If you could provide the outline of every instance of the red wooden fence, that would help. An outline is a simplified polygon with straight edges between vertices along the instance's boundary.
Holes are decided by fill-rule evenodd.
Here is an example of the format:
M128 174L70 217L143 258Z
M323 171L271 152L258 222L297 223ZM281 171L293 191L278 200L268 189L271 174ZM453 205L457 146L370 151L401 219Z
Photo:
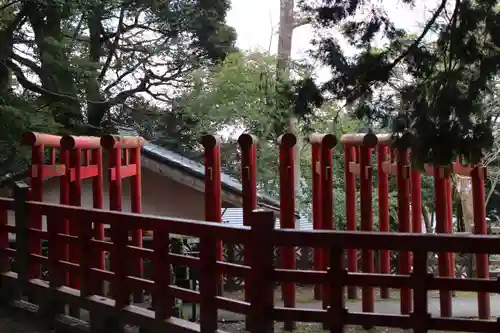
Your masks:
M500 332L500 321L431 317L428 313L427 290L455 290L499 293L500 281L485 279L458 279L447 277L436 277L427 273L427 252L500 253L500 237L476 235L470 237L400 233L322 231L298 231L290 229L274 229L274 214L264 211L255 211L251 214L250 227L236 228L215 223L158 217L28 201L28 186L17 183L14 200L0 198L0 211L15 210L16 226L0 225L0 239L5 240L8 232L17 234L16 249L12 249L2 240L1 256L16 258L17 273L4 264L0 276L2 300L15 303L18 307L25 304L20 297L29 290L39 296L39 313L45 322L60 323L60 303L71 303L90 312L90 324L95 331L113 331L127 324L133 324L151 332L158 332L170 328L194 332L217 332L217 308L245 314L248 318L250 331L254 333L271 332L275 321L321 322L332 332L342 332L347 325L399 327L420 333L435 330L479 332ZM401 288L413 289L413 312L409 314L350 313L345 307L344 290L346 286ZM408 274L390 275L385 274L348 272L343 263L344 251L353 247L362 251L385 250L412 252L414 262L413 271ZM328 308L315 310L278 307L273 304L275 281L285 283L328 284ZM289 248L297 246L328 249L328 260L325 271L302 271L272 267L272 255L274 246ZM235 301L218 295L217 273L246 278L249 283L250 294L247 301ZM169 264L179 264L201 269L199 292L183 289L170 284ZM168 253L168 234L188 235L201 238L201 257L197 258ZM249 253L248 265L239 265L218 261L218 244L221 240L246 245ZM172 317L172 298L177 298L200 303L201 317L199 325ZM127 244L127 232L136 229L153 230L153 250ZM152 280L139 277L128 265L129 258L140 258L152 260L155 274ZM130 305L129 293L142 288L153 294L153 311ZM113 229L111 241L98 240L91 236L92 221L106 221ZM88 254L103 250L111 252L112 271L100 269ZM30 276L28 268L32 263L49 265L49 282ZM73 263L62 257L60 250L63 244L73 245L80 253L81 263ZM112 299L95 295L93 286L96 280L110 281L112 292ZM32 251L29 244L29 240L48 239L48 257ZM78 235L70 235L55 228L63 219L71 222L78 231ZM44 231L30 226L29 218L47 216L48 230ZM79 276L80 290L69 287L63 277L66 271Z

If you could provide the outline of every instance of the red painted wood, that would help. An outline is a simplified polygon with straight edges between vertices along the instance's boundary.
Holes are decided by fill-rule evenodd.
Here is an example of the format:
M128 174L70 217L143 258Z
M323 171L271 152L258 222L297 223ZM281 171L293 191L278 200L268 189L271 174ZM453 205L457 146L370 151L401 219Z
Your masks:
M130 187L131 203L131 212L140 214L142 211L142 198L141 175L141 148L132 148L130 152L130 160L131 166L135 167L134 175L131 179ZM132 234L132 242L134 246L139 247L143 247L143 240L142 238L143 232L141 228L138 227L133 229ZM143 260L139 257L133 264L133 273L139 277L143 277Z
M410 219L410 191L409 166L408 151L402 149L397 152L397 175L396 175L398 191L398 232L407 233L411 232ZM412 309L412 305L411 290L408 288L400 288L400 308L402 314L409 314ZM399 258L399 272L403 275L409 275L411 270L410 253L407 251L401 251Z
M130 165L123 166L121 167L120 176L123 179L135 176L137 172L137 167L134 163ZM110 176L109 176L111 180L115 180L117 176L116 175L116 169L111 169L110 172Z
M280 138L280 154L279 158L280 186L280 227L284 229L295 229L295 198L294 175L294 149L296 142L296 138L292 133L287 133ZM294 246L282 247L280 252L281 268L288 269L295 269L296 265L296 252ZM296 287L294 283L282 283L282 289L284 306L293 308L295 305ZM285 324L286 329L292 329L294 324L288 320Z
M356 161L356 149L350 145L344 144L344 169L345 185L346 207L346 226L348 231L356 231L357 227L356 216L356 182L355 175L349 171L349 163ZM347 250L348 270L350 272L357 272L357 248L352 248ZM357 288L352 286L348 288L348 299L357 299Z
M91 150L91 162L95 167L97 172L95 177L92 178L93 200L93 207L97 209L104 209L104 200L103 177L102 151L101 147ZM104 251L100 249L96 249L94 261L90 262L92 266L102 270L105 270L105 255ZM97 240L104 240L104 226L103 221L97 221L93 220L94 238ZM99 296L104 294L103 284L102 281L96 280L95 287L95 291Z
M222 200L221 181L220 176L221 172L220 165L220 140L217 136L209 135L205 135L201 141L205 150L205 194L204 192L205 198L205 220L208 221L220 223L222 222ZM217 241L217 260L222 261L222 241ZM218 275L218 280L222 285L222 276Z
M388 156L388 147L378 144L377 149L378 194L379 216L379 232L389 232L389 180L388 173L383 170L383 163L387 162ZM390 253L388 250L380 251L380 272L384 274L390 274ZM382 299L390 299L390 292L388 288L381 288L380 293Z
M477 166L472 169L471 175L473 202L474 229L476 234L487 235L486 212L485 201L484 182L485 167ZM489 319L491 316L490 301L490 295L485 292L478 293L478 313L480 319ZM484 253L476 253L476 272L478 278L485 279L489 279L489 270L488 255Z
M42 202L44 197L43 188L44 173L45 169L44 167L39 167L35 176L32 175L30 185L31 189L30 194L30 200L35 201ZM40 144L32 147L32 164L43 166L44 164L44 145ZM30 214L29 219L29 227L35 229L42 230L42 216L37 214ZM40 255L42 246L41 241L30 237L28 241L29 245L29 252L31 253ZM30 263L28 269L28 276L31 278L39 278L41 273L41 268L40 264L34 263Z
M320 156L321 172L321 196L322 202L321 211L322 215L321 222L321 230L334 230L333 211L333 176L332 169L333 165L332 154L332 147L323 144L320 151L321 157ZM328 248L323 248L323 252L322 254L323 260L321 270L325 271L330 261L330 254ZM330 295L330 284L323 284L322 293L324 295ZM323 307L326 308L329 304L329 297L323 297Z
M60 198L59 203L65 205L69 205L70 201L70 187L69 174L60 177ZM63 165L68 169L70 168L70 154L69 150L62 148L61 149L59 158L59 162ZM69 219L65 218L58 221L57 232L64 234L69 234ZM61 249L63 252L61 256L62 260L69 261L69 244L61 244ZM64 276L64 284L69 286L69 273L65 271Z
M241 151L241 172L242 194L243 224L247 226L251 225L252 211L257 208L257 146L256 148L257 141L254 136L247 134L242 134L238 139ZM249 264L250 249L247 243L244 247L244 261L245 265ZM244 279L245 299L248 302L250 294L249 286L250 284L248 279Z
M446 221L446 233L453 233L453 220L452 193L453 190L451 184L451 178L447 178L445 183L446 195L446 206L447 210ZM450 264L449 273L452 278L455 276L455 260L454 253L450 252L449 255L449 266Z
M313 230L320 230L322 227L322 216L321 212L322 208L322 201L321 197L322 193L321 186L321 166L320 162L321 152L321 148L320 144L311 144L312 156L312 208ZM313 266L314 270L320 270L324 267L322 255L322 249L318 248L313 248ZM314 299L321 299L322 297L321 293L322 289L320 284L315 284L314 289Z
M446 233L447 229L447 224L446 220L447 210L446 176L444 173L444 169L439 167L434 167L434 174L435 197L436 217L436 233ZM452 296L450 291L444 290L440 290L440 309L442 317L452 317ZM450 273L449 268L449 256L448 252L440 252L438 255L438 272L440 277L449 277Z
M81 171L80 173L82 162L82 152L80 148L71 150L70 155L70 166L72 170L74 170L75 179L70 179L70 205L75 206L82 206L82 184ZM80 259L79 249L77 244L70 244L69 249L69 261L73 263L79 263ZM80 219L74 219L69 221L69 234L74 236L78 235L79 228L78 224ZM70 286L78 289L80 284L79 279L79 274L70 273Z

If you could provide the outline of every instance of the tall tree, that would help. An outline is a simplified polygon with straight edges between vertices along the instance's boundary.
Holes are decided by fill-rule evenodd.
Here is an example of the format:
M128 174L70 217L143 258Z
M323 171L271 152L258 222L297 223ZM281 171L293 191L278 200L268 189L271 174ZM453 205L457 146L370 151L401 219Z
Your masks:
M189 0L173 1L163 0L141 1L111 0L101 1L20 0L11 2L12 19L1 28L0 77L5 77L6 69L15 76L22 87L38 95L41 103L49 107L55 120L66 128L77 130L99 129L103 123L117 121L116 112L123 109L129 110L145 97L169 105L179 89L183 89L185 75L194 69L213 64L224 59L226 53L232 50L236 35L233 29L225 25L225 16L230 4L227 0L199 1Z
M338 28L350 45L358 50L355 56L347 56L332 35L327 33L317 40L318 50L316 56L331 69L332 77L321 89L333 98L342 99L355 106L354 112L375 122L384 119L395 133L411 132L416 137L412 157L418 164L429 162L446 165L459 154L474 163L480 160L484 151L490 149L493 143L490 117L485 112L486 98L490 92L489 85L500 69L500 57L498 50L500 43L500 16L497 10L497 1L485 0L440 0L419 35L413 36L395 25L385 12L381 1L343 0L330 0L306 1L302 3L304 10L314 14L318 29L325 32ZM385 47L374 52L374 39L387 41ZM395 82L395 74L398 70L405 73L405 82ZM403 5L414 6L414 0L402 0ZM395 83L399 84L398 89L394 89Z

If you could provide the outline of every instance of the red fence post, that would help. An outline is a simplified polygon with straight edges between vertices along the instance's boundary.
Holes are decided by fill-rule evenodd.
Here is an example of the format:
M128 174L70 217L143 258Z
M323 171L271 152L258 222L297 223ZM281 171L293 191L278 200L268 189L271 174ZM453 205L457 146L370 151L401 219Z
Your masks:
M82 162L81 160L82 152L80 148L77 148L70 151L70 171L75 171L74 172L74 179L71 175L72 172L69 172L70 175L70 205L75 206L82 206L81 195L82 186L81 171L81 166ZM73 243L69 247L69 258L70 262L78 264L80 259L78 245ZM80 285L79 274L77 273L70 272L70 285L72 288L79 289ZM79 227L78 226L79 220L71 220L69 223L69 234L73 236L78 236Z
M322 214L321 221L321 229L326 230L334 230L333 211L333 177L332 168L333 164L332 155L332 148L336 145L337 141L336 137L331 134L325 134L323 135L318 135L318 139L321 143L321 148L320 152L321 156L320 160L321 168L321 191L322 205L321 210ZM322 259L322 265L321 270L327 270L327 264L330 265L330 256L329 249L323 249ZM322 295L329 295L330 284L324 284L322 290ZM323 298L323 307L326 308L329 304L329 299L327 296Z
M477 166L472 169L471 176L472 180L473 202L474 233L483 235L487 234L486 215L484 185L484 181L487 177L485 168L481 166ZM490 304L490 297L489 293L479 292L478 295L478 315L480 319L488 319L491 317ZM489 279L489 269L488 254L484 253L478 253L476 256L476 272L478 278Z
M411 219L412 231L414 233L422 233L422 204L421 181L421 174L413 169L412 169L410 174L411 190L411 215L412 221Z
M379 221L379 232L389 232L389 188L388 173L383 170L383 163L387 161L388 150L387 146L379 144L377 147L377 166L378 188ZM380 272L383 274L390 274L390 251L385 249L380 251ZM381 299L390 299L390 293L389 288L383 286L380 290Z
M243 224L246 226L251 226L252 211L257 208L257 170L256 157L258 140L255 136L248 134L243 134L237 139L241 149L241 170L242 192L243 220ZM246 277L244 281L245 295L245 301L248 302L250 293L249 286L249 281ZM249 250L245 244L244 246L244 264L249 265Z
M410 226L410 168L408 164L408 151L405 146L404 148L398 148L397 161L397 171L398 203L398 231L402 233L408 233L411 231ZM400 306L401 314L409 314L412 308L411 291L409 288L400 288ZM408 251L400 251L399 264L399 272L403 275L409 275L411 271L410 254Z
M132 177L131 192L131 211L137 210L140 212L141 208L140 191L140 149L145 144L145 140L141 137L123 136L106 135L101 137L100 142L100 146L108 151L109 155L108 177L109 181L109 201L111 210L121 211L123 209L122 194L123 178ZM142 258L138 257L132 261L132 267L128 262L124 263L128 267L118 267L123 270L128 274L137 274L140 278L142 275ZM134 242L134 246L142 247L142 230L139 228L134 228L132 237ZM135 165L129 165L129 149L137 149L133 158ZM134 290L134 299L142 301L142 291L138 291ZM128 244L128 230L125 234L125 243ZM113 231L113 226L111 226L111 233L119 233L119 231ZM113 268L113 258L111 258L111 263ZM138 237L140 231L140 240Z
M279 138L280 152L280 161L279 165L280 175L280 228L295 229L295 199L294 176L294 147L297 141L296 136L290 133L286 133ZM296 252L294 247L282 247L280 253L281 267L285 269L296 269ZM294 283L285 282L281 284L284 304L284 307L295 308L295 299L296 287ZM294 329L295 323L287 320L284 324L285 331Z
M274 213L269 211L255 210L252 215L251 224L251 235L248 239L247 244L250 243L251 254L250 259L250 273L251 289L260 292L252 292L250 296L250 333L272 333L274 330L274 321L272 316L274 308L274 288L275 284L272 280L273 264L273 248L272 235L275 225Z
M103 171L102 148L92 149L92 162L97 168L97 176L92 179L93 183L92 187L93 189L93 207L97 209L104 209L104 200L103 177ZM105 251L98 249L93 262L93 267L97 267L98 269L105 270ZM94 221L94 238L97 240L104 240L105 238L104 226L103 221ZM104 295L103 282L101 281L95 281L95 292L99 295Z
M66 174L60 177L60 204L69 205L70 199L70 180L67 170L71 169L70 168L70 157L69 152L70 151L61 146L59 159L61 164L65 166L66 170ZM58 231L64 234L69 234L69 220L66 218L62 218L58 223ZM62 260L69 262L69 244L65 244L60 247L63 252L61 255ZM64 272L64 284L69 286L69 272Z
M205 135L201 138L201 142L205 150L205 201L205 220L212 222L222 223L222 211L221 172L220 149L220 139L218 136L210 135ZM217 260L222 262L222 257L223 245L220 239L217 243ZM223 283L221 274L217 272L218 290L218 294L221 295L223 291Z
M321 147L319 143L311 142L311 136L308 141L311 143L312 157L312 210L313 230L320 230L322 226L321 217L322 219L321 208L322 199L321 201L321 169L320 165ZM323 268L322 249L318 248L313 248L313 269L317 271L321 270ZM314 287L314 298L318 300L322 299L321 290L321 285L317 283Z
M447 224L446 220L447 212L447 207L446 180L449 176L449 171L447 168L439 167L434 167L435 204L436 208L436 233L446 233L447 229ZM452 313L452 305L451 292L446 290L439 290L440 298L440 309L442 317L451 317ZM449 253L438 253L438 266L439 276L445 277L449 277Z
M168 225L162 225L161 227L157 228L153 231L153 242L154 256L152 262L154 269L154 280L153 307L155 310L155 319L162 323L167 319L171 317L174 300L169 286L172 284L171 277L171 265L169 253L169 247L170 241L168 229Z
M42 202L43 200L44 163L44 145L40 144L32 147L32 171L35 165L36 172L32 172L30 185L31 189L30 194L30 200L35 201ZM41 255L42 244L40 239L29 237L29 253ZM40 277L41 271L41 264L30 262L28 273L30 278L36 278ZM39 215L29 217L29 226L32 228L41 230L43 217Z
M200 332L207 333L214 333L217 331L218 315L216 299L219 291L220 281L219 275L217 273L217 263L220 252L218 247L221 241L206 235L205 237L200 237L200 262L202 269L200 272Z
M451 178L447 178L445 183L446 193L446 204L447 208L446 223L446 233L453 233L453 222L452 218L453 216L452 197L452 193ZM449 252L449 263L450 267L449 269L449 273L451 277L455 277L456 273L455 272L455 257L453 252Z
M134 148L130 148L130 163L135 166L135 172L131 179L130 187L131 199L131 212L140 214L142 211L141 170L141 147L136 147ZM142 230L138 227L132 230L132 242L134 246L143 248L143 243ZM143 277L143 261L141 257L137 257L135 262L133 262L133 271L135 275L141 278ZM134 291L134 301L138 303L144 302L144 299L142 291Z
M371 147L363 145L360 148L360 200L361 222L361 231L373 231L373 220L372 197L372 173L371 162L372 160ZM374 291L373 287L366 287L362 287L362 312L374 312ZM367 249L362 249L362 264L363 272L370 273L374 273L374 265L373 250Z
M356 212L356 182L355 175L350 170L350 163L356 162L356 155L355 150L356 148L349 144L344 144L344 167L346 207L346 227L348 231L357 231ZM358 249L347 249L348 269L349 272L358 272L357 261L357 257ZM357 286L348 286L347 289L348 299L357 299Z
M365 134L364 133L348 134L342 136L340 141L344 146L347 154L349 147L354 146L360 150L354 154L359 154L359 164L352 162L352 157L347 155L345 164L346 182L346 201L348 230L356 231L355 208L355 189L356 191L355 179L347 179L347 174L360 175L360 217L362 231L373 231L372 182L372 148L376 147L378 143L378 137L370 132ZM374 292L373 287L362 286L362 312L374 312ZM373 250L369 249L362 249L362 266L363 272L370 273L374 273L374 261ZM349 272L353 267L354 262L358 257L350 255L349 262Z

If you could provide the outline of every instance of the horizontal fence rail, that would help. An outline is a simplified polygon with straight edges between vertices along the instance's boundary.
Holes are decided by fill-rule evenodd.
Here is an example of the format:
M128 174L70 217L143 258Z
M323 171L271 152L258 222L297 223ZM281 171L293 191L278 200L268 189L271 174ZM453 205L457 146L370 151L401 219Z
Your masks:
M429 316L427 292L433 290L453 290L483 293L500 293L500 281L490 279L437 277L427 272L428 253L454 252L491 254L500 253L500 238L496 236L470 236L367 232L317 231L300 231L289 229L275 229L275 215L271 212L256 210L251 215L251 226L233 227L217 223L151 216L28 201L28 187L17 186L15 200L0 198L0 212L14 211L16 226L8 225L4 213L0 224L1 254L1 296L11 303L21 304L28 293L38 295L38 312L45 322L56 322L63 312L63 304L72 304L90 313L89 322L93 331L122 329L124 324L138 325L145 333L169 329L185 332L217 332L217 310L221 309L246 315L249 332L272 332L276 321L319 322L332 332L342 332L347 325L398 327L419 332L434 330L469 332L500 332L500 321L435 317ZM412 310L410 314L388 314L348 311L345 304L347 286L398 288L407 288L413 291ZM395 275L347 271L344 263L345 253L348 249L406 251L412 253L413 269L408 275ZM303 309L276 306L274 299L275 282L325 285L326 308L322 309ZM289 248L300 247L323 248L328 252L326 270L308 271L275 268L273 264L274 247ZM237 276L248 281L248 301L238 301L218 295L218 274ZM200 290L188 290L172 284L170 270L174 263L200 269ZM244 245L248 249L249 257L245 265L233 264L218 260L218 244L220 240ZM200 257L179 255L169 251L169 237L175 234L200 238ZM192 323L172 316L172 303L177 298L200 304L200 323ZM128 233L139 228L153 231L152 248L142 248L128 243ZM152 277L135 276L129 260L151 260L154 272ZM146 309L133 305L129 296L138 290L144 290L152 294L152 308ZM92 233L93 223L110 224L111 236L109 240L96 240ZM110 270L94 267L91 254L104 251L110 254ZM47 254L30 253L28 244L34 240L47 240ZM34 263L48 268L48 276L44 278L32 278L28 267ZM31 216L46 217L47 230L30 228L28 222ZM79 263L70 262L62 256L67 245L73 251L78 251ZM77 290L68 286L65 276L70 273L77 275L81 284ZM97 281L109 281L110 296L103 297L97 287ZM60 227L66 219L79 233L71 235ZM8 244L8 233L16 233L17 239L15 249ZM15 271L8 261L8 257L15 259Z

